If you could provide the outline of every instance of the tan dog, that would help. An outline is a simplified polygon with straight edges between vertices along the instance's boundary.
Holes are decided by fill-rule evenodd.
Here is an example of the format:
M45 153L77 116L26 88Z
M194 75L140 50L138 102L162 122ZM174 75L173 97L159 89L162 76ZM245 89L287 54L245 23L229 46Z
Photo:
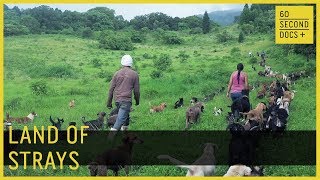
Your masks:
M161 112L165 109L167 105L166 104L164 101L163 103L162 103L158 106L152 106L150 109L150 113Z
M261 102L260 104L259 102L255 109L253 109L246 113L242 113L240 112L241 114L246 115L247 115L247 120L256 120L261 125L263 121L263 111L266 110L266 106L265 104Z
M75 99L74 99L69 102L69 106L70 108L74 108L75 106Z
M16 121L14 122L21 123L26 123L31 121L32 123L34 119L37 115L35 112L31 112L28 116L24 117L10 117L8 112L6 115L7 120L6 118L6 120L8 123L12 122Z
M227 172L224 176L247 176L251 175L251 173L252 169L249 167L244 165L238 164L240 165L236 165L230 166Z

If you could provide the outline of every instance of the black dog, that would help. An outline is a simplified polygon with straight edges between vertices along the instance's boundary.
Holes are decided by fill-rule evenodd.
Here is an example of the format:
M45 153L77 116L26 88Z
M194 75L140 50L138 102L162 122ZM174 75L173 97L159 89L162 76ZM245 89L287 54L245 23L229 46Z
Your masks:
M59 130L61 130L62 123L65 121L62 119L57 118L57 120L59 121L55 122L54 121L50 115L50 121L52 124L52 126L54 126Z
M176 109L183 106L183 98L181 98L177 101L176 102L174 106L174 109Z
M76 122L69 122L69 126L76 126Z
M93 131L102 130L103 128L104 122L104 118L106 115L106 113L105 112L101 112L97 114L98 116L99 117L95 120L87 121L85 121L85 117L82 117L82 121L84 125L88 126L90 127L86 130Z
M233 102L231 106L231 110L232 114L234 114L236 120L240 118L240 112L249 112L250 110L250 105L249 98L246 96L242 96L242 97Z
M230 127L230 129L232 136L230 140L229 147L229 157L228 161L229 165L230 166L238 164L242 164L248 166L254 165L253 164L255 159L254 159L256 154L256 150L258 146L259 138L259 134L258 134L253 131L245 131L241 124L237 124L239 123L234 123L233 127Z
M190 101L191 104L193 105L197 103L198 102L198 98L194 97L192 97Z

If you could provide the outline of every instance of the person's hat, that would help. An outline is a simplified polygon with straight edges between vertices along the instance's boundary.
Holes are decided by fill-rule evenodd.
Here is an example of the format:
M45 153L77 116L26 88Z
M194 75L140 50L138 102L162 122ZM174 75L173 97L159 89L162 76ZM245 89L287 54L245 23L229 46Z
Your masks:
M130 66L131 67L133 63L133 60L131 56L129 55L124 55L121 59L121 65L126 66Z

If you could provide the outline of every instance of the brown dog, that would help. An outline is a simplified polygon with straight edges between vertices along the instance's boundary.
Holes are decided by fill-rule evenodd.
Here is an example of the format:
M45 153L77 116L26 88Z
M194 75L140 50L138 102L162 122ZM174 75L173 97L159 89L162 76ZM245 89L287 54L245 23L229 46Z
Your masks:
M158 106L152 106L150 109L150 113L161 112L165 109L167 105L166 104L164 101L163 103L162 103Z
M118 176L118 172L121 168L125 168L125 172L127 176L129 172L129 166L127 165L130 165L132 161L132 155L133 145L136 144L142 144L143 140L138 137L135 134L131 133L127 133L123 139L122 140L123 143L115 148L107 150L98 156L96 157L95 161L90 163L88 167L91 176L106 176L107 174L107 170L109 169L113 170L115 176Z
M257 97L257 98L261 99L266 95L267 89L266 85L265 84L261 87L263 88L258 92Z
M204 104L202 102L198 102L193 106L188 108L186 112L186 125L185 129L188 129L190 123L194 123L199 121L201 112L203 112L204 108Z
M245 113L240 112L241 114L246 115L247 115L247 120L254 120L256 121L261 125L263 121L263 111L266 110L266 106L265 103L261 103L263 102L259 103L258 104L255 109L250 110L249 112Z
M14 121L18 123L26 123L31 121L32 123L34 119L37 115L35 112L31 112L28 116L24 117L10 117L8 112L7 114L6 112L6 119L7 117L6 121L10 123L10 122L14 122Z
M75 106L75 99L74 99L69 102L69 106L70 108L74 108Z

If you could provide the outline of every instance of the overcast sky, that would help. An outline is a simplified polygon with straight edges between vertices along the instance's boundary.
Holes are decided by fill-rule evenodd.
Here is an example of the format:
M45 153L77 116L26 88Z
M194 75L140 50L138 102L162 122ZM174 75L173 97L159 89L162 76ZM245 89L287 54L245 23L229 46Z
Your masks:
M42 4L47 5L53 8L57 8L63 11L68 10L81 12L85 12L90 9L96 7L107 7L115 10L116 15L122 15L125 19L129 20L133 18L138 15L142 15L147 14L154 12L161 12L173 17L185 17L198 14L202 14L206 11L210 12L214 11L235 9L242 10L244 5L245 4ZM6 4L11 8L17 6L21 9L25 9L40 6L40 4Z

